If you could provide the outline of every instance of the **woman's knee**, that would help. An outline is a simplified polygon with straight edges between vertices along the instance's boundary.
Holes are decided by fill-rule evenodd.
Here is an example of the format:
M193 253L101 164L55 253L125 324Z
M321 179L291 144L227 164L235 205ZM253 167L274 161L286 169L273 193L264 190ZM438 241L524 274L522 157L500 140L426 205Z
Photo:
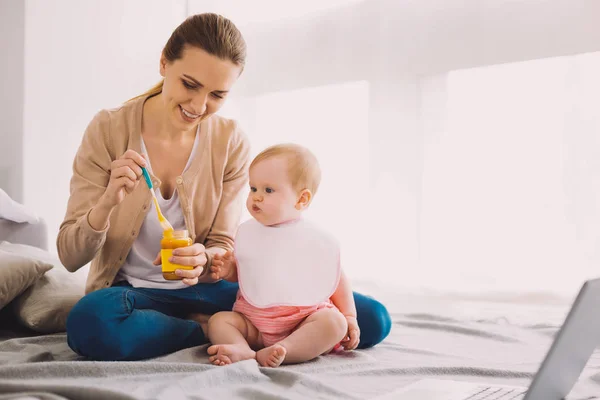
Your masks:
M357 318L361 333L360 342L358 348L369 348L383 341L390 333L392 325L390 314L384 305L378 301L370 297L355 293L355 300L357 311Z
M114 331L116 327L115 321L119 308L123 308L122 291L117 288L109 288L88 294L77 302L68 315L66 323L67 341L71 349L82 356L100 360L115 360L123 358L120 343Z

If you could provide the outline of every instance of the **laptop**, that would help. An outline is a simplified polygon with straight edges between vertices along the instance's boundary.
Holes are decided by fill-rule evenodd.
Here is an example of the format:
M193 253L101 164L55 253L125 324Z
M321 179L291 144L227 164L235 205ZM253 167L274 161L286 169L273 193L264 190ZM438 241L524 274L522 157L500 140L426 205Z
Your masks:
M563 324L530 385L529 388L509 386L487 385L485 383L435 379L423 379L395 391L376 398L376 400L477 400L481 399L490 400L494 399L556 400L563 399L571 390L595 349L600 342L600 279L585 281L579 292Z

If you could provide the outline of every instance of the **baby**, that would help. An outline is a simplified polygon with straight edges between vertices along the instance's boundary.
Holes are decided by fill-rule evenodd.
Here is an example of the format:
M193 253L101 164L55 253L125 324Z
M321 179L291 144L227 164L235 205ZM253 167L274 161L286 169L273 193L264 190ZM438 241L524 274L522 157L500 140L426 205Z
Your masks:
M316 157L307 149L295 144L283 144L270 147L259 154L250 165L249 176L250 191L246 205L253 218L240 226L236 236L234 255L230 252L214 257L210 270L213 278L240 283L240 288L232 312L220 312L212 316L208 323L208 336L212 346L208 348L209 361L220 366L248 359L256 359L261 366L270 367L307 361L341 347L350 351L357 347L360 335L351 285L340 267L338 244L330 235L300 217L310 204L319 186L321 174Z

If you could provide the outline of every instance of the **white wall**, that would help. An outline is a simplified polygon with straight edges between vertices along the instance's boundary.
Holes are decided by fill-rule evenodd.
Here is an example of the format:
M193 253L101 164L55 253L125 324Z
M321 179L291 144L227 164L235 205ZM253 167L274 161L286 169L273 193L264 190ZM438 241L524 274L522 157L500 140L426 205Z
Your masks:
M53 1L27 0L25 11L26 28L25 61L24 146L24 192L25 204L47 219L49 226L50 249L55 250L55 238L64 215L69 194L69 181L73 159L87 124L99 109L116 107L128 99L144 91L159 80L159 59L161 50L173 29L185 18L185 1L139 0L92 0L88 1L70 0Z
M189 13L215 11L224 13L240 26L248 42L248 64L233 96L247 121L244 127L252 137L262 122L252 120L258 97L294 90L363 81L369 82L369 106L362 110L368 122L368 162L362 165L369 171L368 193L370 200L359 211L369 213L373 224L364 235L365 253L391 254L389 264L364 266L376 280L386 279L390 271L399 271L398 279L417 279L414 275L436 248L430 240L422 249L423 237L433 230L430 200L445 201L431 196L435 191L423 177L432 176L428 158L434 151L436 133L445 129L446 71L458 69L600 50L600 28L595 28L600 2L592 0L539 0L517 1L483 0L435 0L412 2L389 0L340 0L326 5L313 1L304 8L281 8L280 3L260 13L241 2L215 0L143 1L86 1L65 0L48 3L42 0L26 1L24 120L24 202L48 218L52 243L66 207L71 163L86 124L99 109L114 106L148 87L158 79L157 67L159 51L173 28ZM595 234L586 235L587 254L594 260ZM591 139L581 137L571 150L581 151ZM573 211L581 222L590 214ZM590 232L594 229L588 223L577 229ZM574 176L583 167L579 166L566 172ZM430 273L426 268L419 273L424 278ZM585 195L576 198L583 203Z
M0 48L3 54L3 61L0 65L0 182L0 188L7 192L9 196L19 202L23 200L23 108L24 67L25 9L24 2L17 0L0 0Z
M251 51L246 72L247 76L269 76L269 80L248 78L243 81L248 94L372 78L376 79L382 69L394 71L395 77L433 75L451 70L600 50L600 31L597 27L597 17L600 13L600 2L593 0L536 0L516 1L494 0L433 0L421 1L365 0L335 9L316 17L312 15L263 24L245 32Z

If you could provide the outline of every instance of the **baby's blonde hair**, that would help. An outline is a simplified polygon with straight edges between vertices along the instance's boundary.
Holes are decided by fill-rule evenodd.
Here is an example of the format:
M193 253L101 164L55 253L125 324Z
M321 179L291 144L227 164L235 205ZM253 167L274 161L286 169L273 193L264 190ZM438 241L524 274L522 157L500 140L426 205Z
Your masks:
M317 159L311 151L304 147L293 143L286 143L268 147L255 157L250 166L251 168L262 161L279 156L285 157L288 162L288 173L293 189L300 191L306 189L310 190L313 196L315 195L319 186L321 179L321 170Z

